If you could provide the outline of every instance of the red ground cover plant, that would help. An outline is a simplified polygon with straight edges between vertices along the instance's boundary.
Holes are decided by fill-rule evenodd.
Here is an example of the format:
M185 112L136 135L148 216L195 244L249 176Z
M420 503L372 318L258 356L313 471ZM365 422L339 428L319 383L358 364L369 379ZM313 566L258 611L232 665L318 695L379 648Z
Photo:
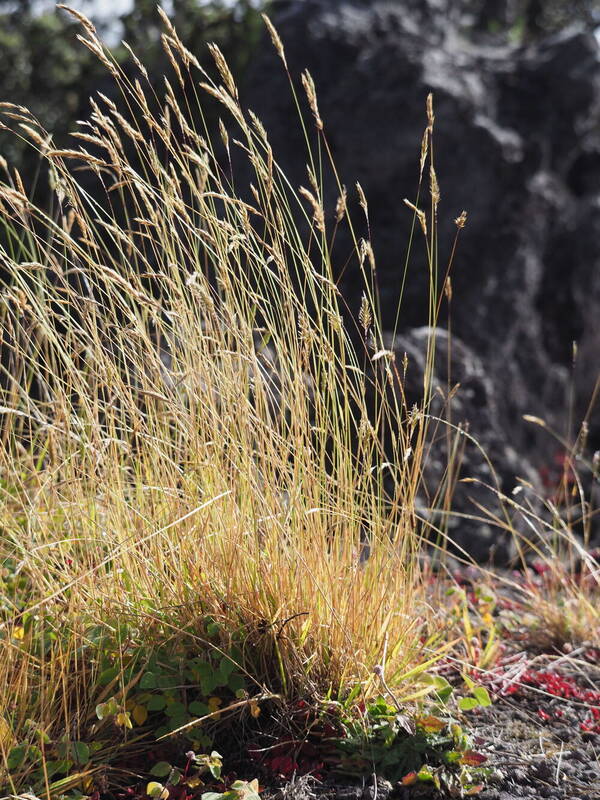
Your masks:
M582 732L600 734L600 691L582 685L572 676L548 669L533 669L527 667L525 653L518 658L499 666L482 681L488 683L498 697L521 696L531 696L530 688L543 692L542 697L560 698L569 701L569 707L577 714L579 727ZM541 708L535 712L544 723L562 717L564 712L559 708L552 708L548 711Z

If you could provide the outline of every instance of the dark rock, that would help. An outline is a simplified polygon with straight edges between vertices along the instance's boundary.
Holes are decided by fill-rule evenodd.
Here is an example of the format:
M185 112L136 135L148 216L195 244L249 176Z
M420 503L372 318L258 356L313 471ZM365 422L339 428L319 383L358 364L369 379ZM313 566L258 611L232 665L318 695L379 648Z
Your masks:
M568 396L574 380L574 431L586 412L600 369L600 49L594 34L575 26L537 43L519 47L466 36L461 4L442 0L293 0L273 3L272 17L286 46L286 55L293 75L308 66L317 87L326 136L343 182L350 187L358 179L367 194L385 327L393 328L403 280L403 264L412 220L401 198L415 198L427 92L433 91L435 109L435 162L442 195L440 210L440 253L449 252L455 232L453 219L465 208L469 214L466 229L462 231L452 273L453 299L450 312L444 307L439 325L451 325L457 347L466 347L479 372L466 374L462 397L456 400L457 417L465 418L496 459L502 489L509 489L514 478L552 461L558 446L545 430L522 421L523 414L534 414L562 433L569 424ZM296 185L306 184L301 127L289 123L294 111L285 74L266 39L249 80L245 100L262 118L281 163ZM429 275L423 242L414 241L403 291L400 333L427 325ZM346 260L353 247L349 236L338 232L333 264L342 276L339 284L353 314L360 304L360 279ZM600 414L589 415L589 454L600 447ZM333 182L325 187L326 208L333 214L337 192ZM578 362L572 378L572 341L578 341ZM474 464L475 477L485 478L485 469ZM421 203L427 208L426 187L422 188ZM440 255L440 280L447 266Z
M517 513L502 501L502 496L510 497L520 477L535 485L537 475L525 459L519 457L508 441L500 425L498 409L499 388L486 372L481 359L459 339L450 337L445 329L435 331L435 358L431 384L431 400L428 410L430 418L428 444L430 452L424 466L421 515L433 526L448 535L451 550L461 555L469 554L481 562L506 563L514 555L512 537L490 519L486 522L479 507L487 508L500 520L510 519L516 529L522 528ZM406 355L407 371L400 377L405 404L409 408L421 398L427 366L428 344L432 337L432 330L426 326L384 339L384 346L395 353L396 364L401 365ZM453 485L452 513L448 514L443 510L443 497L436 497L436 493L446 480ZM447 472L450 460L456 469L455 474ZM469 482L460 482L464 478L470 478Z

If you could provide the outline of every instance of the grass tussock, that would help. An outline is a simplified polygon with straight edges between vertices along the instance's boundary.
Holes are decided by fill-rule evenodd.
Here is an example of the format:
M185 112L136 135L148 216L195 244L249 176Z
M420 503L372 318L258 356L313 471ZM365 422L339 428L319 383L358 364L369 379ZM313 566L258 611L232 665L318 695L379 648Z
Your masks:
M0 617L0 769L14 792L36 780L49 797L92 777L117 741L134 753L153 732L146 723L154 710L144 690L164 689L167 706L179 690L202 685L197 702L214 716L229 704L238 709L255 697L343 696L356 686L366 699L382 689L374 665L402 704L431 690L422 675L452 648L455 623L434 601L418 559L423 528L415 509L427 441L430 372L425 376L422 404L408 409L401 392L403 366L385 349L378 311L375 259L368 235L368 200L357 186L361 220L350 219L348 194L332 164L312 78L305 72L296 103L311 110L315 131L306 130L307 185L295 189L282 172L261 122L241 105L235 83L219 49L212 47L218 77L204 73L163 14L163 43L174 70L160 98L153 94L143 65L131 54L138 73L122 71L84 17L81 41L103 62L121 91L118 104L103 95L91 100L91 116L79 125L72 148L59 150L26 108L1 105L4 122L39 151L52 189L51 207L39 207L17 174L5 164L0 189L3 288L0 300L2 364L0 387L0 557L3 566ZM437 221L439 190L431 156L434 116L428 100L417 196L429 192L429 213L409 202L429 253L432 326L439 312ZM334 242L340 226L346 226L354 244L350 258L365 284L361 309L347 309L335 283ZM70 751L71 777L62 779L50 752L57 742L99 742L95 754ZM215 101L226 119L211 139L202 110ZM166 720L165 735L203 714L189 706ZM329 209L324 201L326 183L337 187L338 202ZM267 21L276 48L287 70L282 43ZM16 768L8 762L23 743L26 749ZM435 341L432 337L427 363L433 364Z
M221 123L218 148L202 127L202 96L194 113L179 104L167 79L163 98L152 97L143 67L131 78L113 61L86 20L81 41L101 58L122 92L119 106L106 97L93 98L90 119L80 124L74 149L54 149L50 136L25 109L3 104L3 116L41 153L53 191L53 209L38 208L17 174L5 166L0 195L5 226L3 240L1 449L3 594L0 705L6 710L0 744L5 759L13 744L64 732L85 740L97 704L114 694L123 713L153 645L227 654L235 642L248 693L275 691L285 696L341 690L360 683L374 693L373 665L385 663L388 680L409 695L420 673L444 651L437 616L426 597L416 557L420 541L414 508L427 422L425 405L409 410L386 386L399 383L398 366L380 343L372 244L355 233L328 149L310 75L302 77L319 136L307 135L307 186L295 191L281 171L259 119L241 107L235 83L219 50L212 47L219 79L198 73L197 65L165 18L164 42L179 88L218 101L231 123ZM356 335L349 334L351 319L335 285L331 249L339 225L349 226L365 288ZM383 497L382 436L391 429L394 496ZM340 192L335 210L323 207L324 165ZM229 165L240 158L251 174L250 191L238 190ZM106 666L117 669L104 690L96 690ZM434 214L427 242L433 251L436 235ZM102 204L93 199L99 184L105 192ZM431 116L424 147L432 136Z

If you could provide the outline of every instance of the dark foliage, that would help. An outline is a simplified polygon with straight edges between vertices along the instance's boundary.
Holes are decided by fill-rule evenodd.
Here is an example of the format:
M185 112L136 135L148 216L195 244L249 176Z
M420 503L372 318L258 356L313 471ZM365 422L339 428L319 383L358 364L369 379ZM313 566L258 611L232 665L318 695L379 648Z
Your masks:
M29 107L45 128L52 133L55 146L70 146L68 132L73 129L75 120L87 116L90 96L99 90L111 98L116 90L105 68L75 37L81 30L79 24L68 14L50 6L43 13L29 0L0 0L0 100ZM211 61L205 44L213 40L220 46L238 80L242 82L246 66L259 40L262 24L255 4L248 0L240 0L232 7L222 0L200 3L196 0L174 0L172 18L182 40L206 67ZM149 77L157 86L170 71L169 62L161 44L161 26L154 0L134 0L133 9L121 18L123 39L132 47L148 69ZM0 152L11 165L20 168L27 185L35 178L39 163L34 154L11 135L0 133ZM115 44L113 52L118 62L127 70L127 53L120 43Z

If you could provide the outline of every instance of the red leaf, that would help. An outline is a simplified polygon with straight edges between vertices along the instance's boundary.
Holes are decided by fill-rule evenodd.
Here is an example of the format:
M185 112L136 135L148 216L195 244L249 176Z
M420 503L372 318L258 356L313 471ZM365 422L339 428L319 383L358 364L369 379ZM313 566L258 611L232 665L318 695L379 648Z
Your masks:
M472 750L468 750L461 756L460 762L469 766L478 766L487 761L487 757L482 754Z
M281 756L272 759L268 765L271 770L278 775L284 778L291 778L294 773L297 769L297 763L289 756Z
M423 728L427 732L438 732L445 728L447 723L443 720L434 716L427 716L425 717L421 717L416 720L419 726Z
M410 772L401 779L402 786L410 786L417 782L418 776L417 772L414 771Z

